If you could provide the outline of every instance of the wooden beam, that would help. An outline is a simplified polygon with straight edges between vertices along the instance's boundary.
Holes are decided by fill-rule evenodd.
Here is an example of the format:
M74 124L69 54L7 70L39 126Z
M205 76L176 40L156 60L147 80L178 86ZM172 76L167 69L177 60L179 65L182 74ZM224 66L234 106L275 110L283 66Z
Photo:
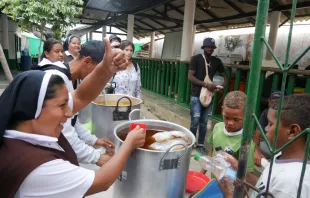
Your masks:
M103 20L105 21L101 24L104 25L109 25L115 23L119 21L126 20L128 19L128 15L122 15L118 16L114 15L111 19Z
M165 28L169 27L159 21L154 19L152 21L162 26L163 27L167 27Z
M170 3L165 4L167 5L180 14L184 16L184 12L172 4Z
M135 20L141 23L146 26L150 27L151 29L151 31L157 31L161 33L164 33L162 32L157 30L159 30L157 27L157 29L154 27L148 24L137 18L135 18ZM166 28L162 29L165 30L165 29Z
M184 12L177 7L170 3L167 3L167 5L180 14L184 17ZM195 23L198 21L194 19L194 23Z
M168 15L165 13L159 12L157 9L153 8L152 11L159 15L163 17L167 17L168 19Z
M111 15L111 12L109 12L105 19L106 20L108 20Z
M196 23L194 24L209 23L220 22L232 20L239 19L241 19L256 16L256 11L252 12L250 12L242 14L240 14L232 16L224 17L215 19L203 20L199 21ZM282 5L272 9L268 12L277 11L290 10L292 7L292 5L290 4L288 5ZM302 8L306 8L310 7L310 1L306 1L308 2L303 2L297 3L297 7L295 7L299 9Z
M122 35L126 36L127 34L128 33L123 33L109 32L105 32L108 34L113 34ZM102 35L102 31L92 31L95 33L101 33Z
M286 20L279 25L279 28L289 21L290 19L291 18L287 18Z
M211 18L218 19L218 17L213 13L207 9L205 9L199 4L197 4L197 8L199 9L210 16ZM221 22L220 22L223 26L227 26L225 23ZM195 23L196 25L196 22Z
M235 10L240 14L244 14L245 12L235 4L232 2L228 0L223 0L223 1ZM255 25L255 21L251 16L250 18L249 16L248 21L254 25Z
M139 13L134 16L144 17L143 18L155 19L160 20L173 22L179 24L183 24L183 20L166 17L159 16L146 14L144 13Z

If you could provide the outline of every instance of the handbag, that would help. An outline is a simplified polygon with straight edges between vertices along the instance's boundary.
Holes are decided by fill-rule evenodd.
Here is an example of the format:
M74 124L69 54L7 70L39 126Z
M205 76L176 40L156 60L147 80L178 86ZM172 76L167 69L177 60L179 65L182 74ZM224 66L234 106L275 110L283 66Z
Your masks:
M207 88L203 87L201 89L200 96L199 98L201 103L204 107L208 107L210 104L214 95L214 92L209 91ZM212 83L212 82L209 77L208 72L208 68L207 64L208 65L204 54L201 55L203 56L205 63L206 71L206 75L204 81L204 82L210 84L208 83Z

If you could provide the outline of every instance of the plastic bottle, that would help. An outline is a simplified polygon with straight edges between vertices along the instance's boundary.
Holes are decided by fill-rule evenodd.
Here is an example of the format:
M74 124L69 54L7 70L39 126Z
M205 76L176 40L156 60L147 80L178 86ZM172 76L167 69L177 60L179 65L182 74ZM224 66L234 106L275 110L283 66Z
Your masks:
M201 156L200 152L199 154L198 152L194 157L195 160L198 161L203 169L209 171L214 174L214 175L218 180L222 180L225 175L228 177L229 181L232 179L235 180L236 178L236 172L231 169L230 167L230 163L227 163L223 157L221 152L219 152L213 158L209 156ZM224 160L226 163L223 163Z
M226 152L223 151L221 146L217 147L215 149L215 154L213 158L215 162L216 162L226 167L230 167L232 165L224 159L226 158L224 157L229 156Z

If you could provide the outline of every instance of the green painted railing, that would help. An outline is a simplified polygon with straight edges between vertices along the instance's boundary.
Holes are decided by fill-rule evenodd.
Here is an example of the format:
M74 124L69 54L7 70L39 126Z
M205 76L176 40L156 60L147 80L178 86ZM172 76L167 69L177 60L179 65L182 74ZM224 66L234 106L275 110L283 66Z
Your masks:
M134 58L134 61L138 63L141 69L141 73L142 87L143 89L156 95L175 102L182 107L189 108L190 102L190 91L191 85L187 77L189 63L176 60L169 60L145 58ZM228 83L223 92L215 94L213 101L213 108L211 118L220 121L222 120L221 111L221 107L224 97L229 91L238 90L244 91L246 94L248 91L248 83L250 67L246 65L225 65L225 71L228 77ZM267 98L269 95L271 90L280 90L281 86L282 73L281 69L263 67L261 73L258 84L259 85L257 101L261 101L256 104L255 113L258 117L260 113L266 106L267 109ZM310 93L310 71L293 70L288 73L289 76L286 91L287 95L292 94L295 92L299 92ZM301 81L301 88L295 87L296 81ZM274 72L266 81L265 79L266 73L269 73ZM264 87L268 86L271 88L266 91L268 93L263 94Z
M270 166L268 176L265 192L260 192L260 190L253 188L254 190L259 192L257 197L266 197L269 192L271 181L271 175L273 168L275 155L280 152L295 141L305 135L307 136L307 143L299 182L297 195L292 195L298 198L301 197L301 193L305 172L310 150L310 128L306 129L284 145L281 148L277 149L276 144L278 138L281 114L284 94L291 94L294 92L294 88L297 76L289 70L310 50L310 45L291 63L289 63L289 58L294 21L296 12L297 0L293 0L290 21L290 30L288 35L288 39L285 56L285 60L283 66L280 62L265 38L265 32L268 16L269 4L269 0L259 0L258 3L253 46L252 55L252 60L250 68L248 90L246 107L245 112L245 118L243 128L248 133L243 133L242 138L242 144L240 149L238 169L237 172L237 180L239 184L234 189L234 198L243 198L246 172L246 168L250 147L250 143L252 139L252 130L253 132L258 124L258 126L271 154ZM279 108L277 114L277 119L275 135L273 144L269 142L258 120L257 107L260 101L257 96L260 95L263 69L262 64L263 54L264 44L272 55L279 68L282 77L281 84L281 96L279 100ZM280 78L279 73L273 77L272 87L276 89ZM301 74L307 75L305 91L309 93L309 77L308 72L304 71Z

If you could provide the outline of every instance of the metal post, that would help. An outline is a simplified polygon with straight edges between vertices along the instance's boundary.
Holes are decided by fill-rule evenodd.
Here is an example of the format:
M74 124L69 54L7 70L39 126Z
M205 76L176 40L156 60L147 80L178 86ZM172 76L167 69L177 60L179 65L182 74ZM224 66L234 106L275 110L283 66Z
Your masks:
M235 91L239 90L240 86L241 76L241 70L239 69L237 69L235 73L235 80L234 89Z
M288 95L290 95L294 93L295 83L296 79L296 75L294 74L290 75L289 75L288 79L287 94Z
M154 58L155 56L155 32L152 32L151 35L150 47L149 52L149 56L150 58Z
M279 88L280 74L278 73L274 73L272 84L272 91L278 90Z
M248 156L252 137L252 133L251 133L254 129L254 118L255 110L257 103L257 96L259 85L258 83L260 79L261 69L263 54L263 47L264 43L261 39L265 34L266 25L268 14L269 0L260 0L258 3L256 20L255 29L255 36L254 36L252 60L250 68L249 81L246 83L249 83L247 93L247 100L245 114L245 119L243 129L246 133L243 133L242 144L240 149L238 169L237 172L237 177L241 185L236 186L234 190L234 198L243 198L244 187L243 186L245 178L247 168Z
M309 93L310 95L310 76L308 76L306 80L306 84L305 93Z
M194 21L196 4L196 0L187 0L185 1L184 16L183 30L182 37L181 56L180 59L182 61L188 61L193 54L193 43L194 25Z
M106 26L103 26L102 29L102 41L104 41L104 39L106 36Z
M182 39L181 54L181 58L180 56L181 63L179 69L179 73L177 72L178 83L177 86L176 90L178 91L178 95L177 102L180 103L186 102L185 101L186 88L187 84L186 85L187 74L188 70L186 69L185 64L183 61L189 61L191 56L193 55L193 40L195 32L194 21L195 16L196 0L187 0L185 1L184 14L184 19L183 28Z
M277 34L280 22L281 12L277 11L275 11L271 13L270 30L269 35L268 42L273 50L276 44ZM271 53L267 49L266 56L265 60L272 60L273 58Z
M133 39L134 25L134 15L130 15L132 14L128 15L128 19L127 30L127 40L131 41L132 43Z
M2 23L2 44L3 50L8 50L9 48L9 39L8 24L8 20L7 15L3 14L1 15Z

